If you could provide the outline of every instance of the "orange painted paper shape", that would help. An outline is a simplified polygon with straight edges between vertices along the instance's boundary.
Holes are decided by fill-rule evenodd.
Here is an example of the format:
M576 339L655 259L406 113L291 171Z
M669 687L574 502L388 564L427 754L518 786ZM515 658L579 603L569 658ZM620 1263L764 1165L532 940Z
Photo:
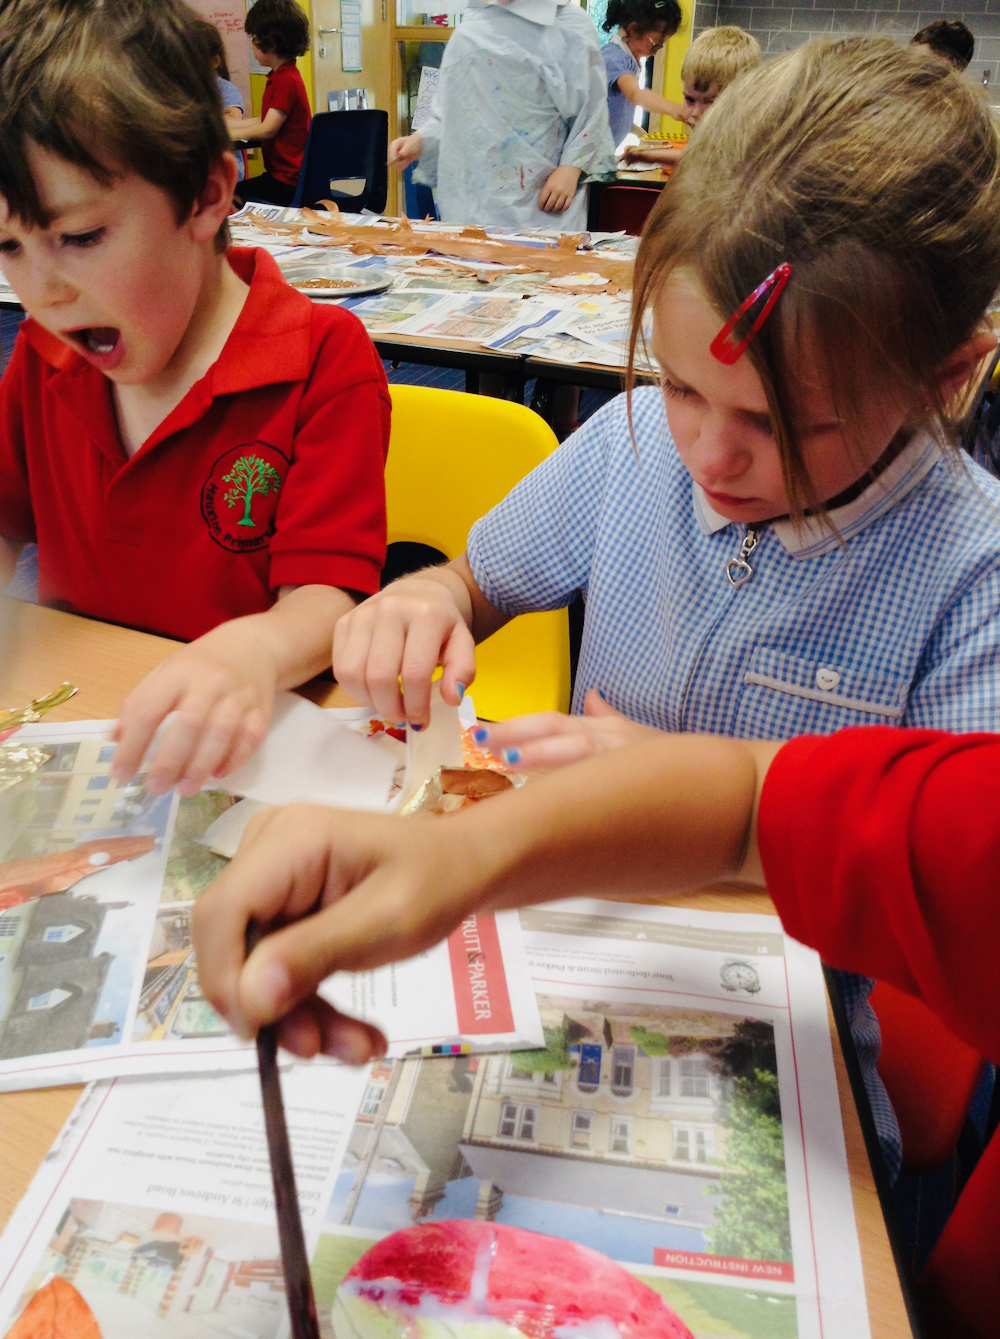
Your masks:
M102 1339L101 1330L89 1306L77 1289L63 1278L56 1276L36 1292L21 1315L7 1332L6 1339Z

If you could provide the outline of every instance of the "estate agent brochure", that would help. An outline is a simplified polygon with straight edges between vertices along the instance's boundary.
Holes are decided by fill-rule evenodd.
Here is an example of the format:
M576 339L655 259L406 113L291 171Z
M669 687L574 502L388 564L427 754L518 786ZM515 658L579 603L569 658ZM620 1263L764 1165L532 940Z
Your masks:
M333 1065L292 1065L282 1079L323 1336L351 1339L344 1306L358 1302L357 1271L338 1294L347 1273L386 1235L458 1222L452 1233L528 1231L597 1251L635 1276L695 1335L785 1339L864 1339L869 1329L821 967L817 955L785 937L776 918L582 900L532 908L519 913L544 1029L544 1047L504 1053L382 1061L359 1072ZM250 1339L282 1339L289 1332L256 1076L232 1075L102 1081L87 1092L0 1241L0 1333L18 1334L17 1318L54 1300L92 1317L104 1339L152 1333L183 1339L239 1334Z

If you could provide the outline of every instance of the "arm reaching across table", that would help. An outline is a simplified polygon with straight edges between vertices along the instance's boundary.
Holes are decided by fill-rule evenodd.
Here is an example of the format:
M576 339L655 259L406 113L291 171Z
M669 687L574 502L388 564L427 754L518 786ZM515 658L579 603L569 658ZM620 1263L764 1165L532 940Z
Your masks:
M778 746L691 735L668 737L603 755L441 821L431 818L395 819L300 806L261 815L249 829L231 866L197 903L194 929L205 996L247 1037L262 1025L281 1019L283 1045L308 1056L337 1044L346 1025L314 994L318 983L335 970L365 970L418 953L446 936L473 909L493 910L590 892L639 900L645 895L695 887L725 876L760 877L748 837L758 776ZM251 917L275 929L245 962L243 935Z
M995 873L1000 854L1000 737L875 728L778 744L696 735L669 736L603 754L447 819L399 820L300 806L261 815L250 828L235 860L195 908L195 930L203 987L211 1002L247 1035L295 1010L285 1043L304 1055L330 1047L343 1023L313 994L319 982L336 969L363 970L414 954L443 938L471 910L508 908L568 896L595 893L637 900L730 877L767 884L789 930L836 966L877 976L919 996L953 1028L988 1055L1000 1055L1000 1028L992 1005L992 964L1000 939ZM278 928L245 960L242 937L251 916Z

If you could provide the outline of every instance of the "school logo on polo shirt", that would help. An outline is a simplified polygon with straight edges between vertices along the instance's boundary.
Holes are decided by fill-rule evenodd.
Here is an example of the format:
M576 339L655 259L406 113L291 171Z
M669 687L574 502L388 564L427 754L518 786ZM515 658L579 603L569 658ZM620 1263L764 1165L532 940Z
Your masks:
M274 520L278 499L290 462L280 450L265 443L256 442L229 449L216 460L201 492L201 511L211 536L221 547L236 553L256 552L267 547L274 530Z

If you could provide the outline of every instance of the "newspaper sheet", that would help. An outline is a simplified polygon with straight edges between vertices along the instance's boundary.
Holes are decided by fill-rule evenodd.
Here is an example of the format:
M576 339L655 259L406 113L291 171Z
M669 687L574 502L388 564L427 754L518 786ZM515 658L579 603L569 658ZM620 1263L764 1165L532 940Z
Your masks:
M43 747L51 755L39 770L0 794L0 1091L62 1084L115 1075L245 1068L255 1064L255 1051L235 1038L201 993L191 934L192 906L227 863L202 842L207 830L236 805L236 797L218 788L183 799L148 794L141 774L124 786L112 781L110 721L24 727L16 738ZM503 912L467 923L448 941L410 960L363 974L338 974L323 985L327 998L382 1027L394 1056L446 1042L487 1047L540 1044L542 1033L516 913ZM350 735L342 760L353 789L354 807L384 809L395 763L385 739ZM283 723L297 720L299 710L331 716L299 698ZM256 795L271 800L256 759L252 769ZM351 803L350 789L336 787L326 802ZM278 782L289 779L279 766Z
M545 1028L545 1048L507 1054L374 1063L363 1075L336 1067L295 1067L283 1078L323 1336L330 1339L333 1297L347 1270L381 1237L414 1224L467 1219L505 1224L578 1243L618 1261L662 1297L696 1335L781 1339L866 1339L869 1329L820 964L816 955L785 937L775 919L579 900L520 913ZM278 1268L264 1148L253 1081L238 1077L98 1084L43 1168L0 1244L0 1324L20 1311L40 1284L56 1275L74 1283L101 1322L104 1339L131 1339L154 1314L163 1334L180 1338L236 1332L264 1339L288 1333L273 1294ZM206 1249L220 1262L206 1285ZM222 1285L243 1273L245 1289ZM186 1264L177 1250L192 1240Z

